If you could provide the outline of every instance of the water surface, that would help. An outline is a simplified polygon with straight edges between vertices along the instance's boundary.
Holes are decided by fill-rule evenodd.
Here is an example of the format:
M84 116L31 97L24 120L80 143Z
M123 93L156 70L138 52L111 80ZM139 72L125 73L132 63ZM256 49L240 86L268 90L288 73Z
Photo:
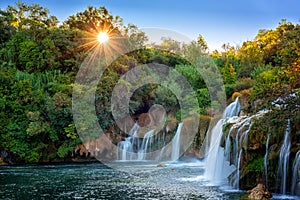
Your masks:
M245 193L240 191L223 190L215 186L209 186L209 183L202 178L203 172L203 166L200 162L196 163L168 163L166 168L157 168L156 165L148 162L137 163L133 162L116 162L111 164L112 169L100 163L78 164L45 165L29 166L10 166L0 167L0 198L3 199L154 199L226 199L224 200L245 199Z

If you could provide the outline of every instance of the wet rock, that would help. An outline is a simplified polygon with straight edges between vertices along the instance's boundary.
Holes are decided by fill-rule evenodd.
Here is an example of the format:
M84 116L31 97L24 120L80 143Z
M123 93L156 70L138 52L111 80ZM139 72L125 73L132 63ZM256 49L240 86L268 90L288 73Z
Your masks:
M260 148L260 144L259 143L255 143L257 144L254 144L250 146L249 147L250 150L258 150Z
M151 122L151 116L147 113L143 113L139 116L138 121L139 126L144 127L144 126L148 126Z
M12 160L12 158L9 152L8 152L4 150L0 152L0 165L5 164L14 164Z
M156 166L158 167L168 167L166 166L168 165L164 164L161 163Z
M265 185L261 184L258 184L256 187L251 190L248 191L249 195L248 198L258 200L267 200L271 198L272 196L272 194L266 189Z

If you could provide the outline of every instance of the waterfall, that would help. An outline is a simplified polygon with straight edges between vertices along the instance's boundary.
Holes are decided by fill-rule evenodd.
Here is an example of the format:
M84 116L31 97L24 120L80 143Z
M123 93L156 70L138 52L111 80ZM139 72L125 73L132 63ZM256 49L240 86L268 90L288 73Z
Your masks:
M222 117L224 119L236 116L238 116L239 112L240 114L241 106L239 102L239 98L237 97L234 102L233 102L226 107Z
M226 139L225 148L225 154L224 154L226 158L226 160L230 161L231 158L230 157L231 145L230 134L228 134L228 135ZM229 133L231 132L231 131L230 129Z
M153 142L153 138L154 130L152 130L146 133L141 143L139 138L138 135L139 126L136 122L135 124L132 128L129 133L129 137L125 138L125 140L118 143L117 158L117 160L127 161L138 160L146 160L146 156L147 150L152 147L151 146ZM136 150L137 152L137 157L136 154Z
M180 135L183 123L180 123L178 126L176 133L173 139L172 140L172 147L171 160L173 161L177 160L180 156Z
M214 184L219 184L227 181L227 177L234 171L236 167L234 165L230 165L230 162L226 158L225 154L230 154L221 146L221 142L223 134L222 128L227 118L233 117L238 115L240 111L240 104L237 97L236 100L226 107L222 117L213 128L211 132L210 143L207 136L207 144L206 152L205 169L205 173L204 175L207 180Z
M137 132L139 128L139 126L136 122L130 131L129 134L130 136L126 138L125 137L125 141L122 141L118 143L118 147L117 154L117 160L127 161L128 160L132 160L133 156L133 152L134 146L135 145L139 146L139 139L137 136ZM119 153L119 149L121 152Z
M288 171L289 159L291 143L290 140L290 120L288 120L288 123L286 129L283 143L280 150L278 169L277 183L280 183L280 193L282 194L286 194L286 188Z
M243 149L241 148L237 158L237 164L236 175L234 180L234 184L233 187L237 189L239 189L240 172L240 168L242 155Z
M240 170L241 166L241 161L243 153L243 144L244 146L246 155L247 153L247 149L248 135L250 131L251 127L251 117L245 119L241 118L242 120L234 125L232 127L229 132L229 136L231 134L231 130L232 131L237 128L238 128L235 138L235 143L233 155L233 161L235 165L236 166L237 166L235 173L235 174L231 179L230 181L232 186L237 189L239 189L240 174L241 174Z
M153 138L154 130L150 130L152 131L147 132L144 137L142 143L142 144L138 151L138 160L146 160L146 155L148 147L150 150L151 146L152 142L153 144Z
M293 174L292 179L291 194L294 195L299 195L300 197L300 149L296 154L293 164Z
M270 135L267 136L266 145L266 152L264 157L264 161L265 177L265 184L268 189L268 167L267 163L268 155L269 141Z

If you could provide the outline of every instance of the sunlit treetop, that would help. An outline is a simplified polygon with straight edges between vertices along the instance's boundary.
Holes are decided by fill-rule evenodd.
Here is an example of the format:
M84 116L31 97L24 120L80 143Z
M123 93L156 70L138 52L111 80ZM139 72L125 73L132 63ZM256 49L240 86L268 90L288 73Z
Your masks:
M71 16L64 22L62 26L73 30L79 30L83 35L81 38L81 46L89 52L98 53L104 53L107 55L112 55L114 51L120 53L127 46L132 43L141 45L145 42L146 38L145 34L143 32L139 32L136 26L130 24L127 26L123 26L123 19L118 16L114 16L104 7L97 8L89 6L86 10L83 11Z

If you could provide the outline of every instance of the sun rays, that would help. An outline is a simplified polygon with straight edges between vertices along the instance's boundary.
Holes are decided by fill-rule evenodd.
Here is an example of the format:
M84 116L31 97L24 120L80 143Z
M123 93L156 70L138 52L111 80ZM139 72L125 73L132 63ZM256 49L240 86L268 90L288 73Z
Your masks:
M98 42L101 44L103 44L109 41L109 37L107 33L105 32L100 32L97 36Z
M91 27L89 31L84 31L84 37L82 37L83 44L79 46L79 48L84 49L87 53L89 57L89 62L91 62L96 58L98 58L105 59L106 63L113 58L118 55L122 54L126 46L125 39L117 28L113 28L112 26L103 24L101 27L95 28L96 27Z

